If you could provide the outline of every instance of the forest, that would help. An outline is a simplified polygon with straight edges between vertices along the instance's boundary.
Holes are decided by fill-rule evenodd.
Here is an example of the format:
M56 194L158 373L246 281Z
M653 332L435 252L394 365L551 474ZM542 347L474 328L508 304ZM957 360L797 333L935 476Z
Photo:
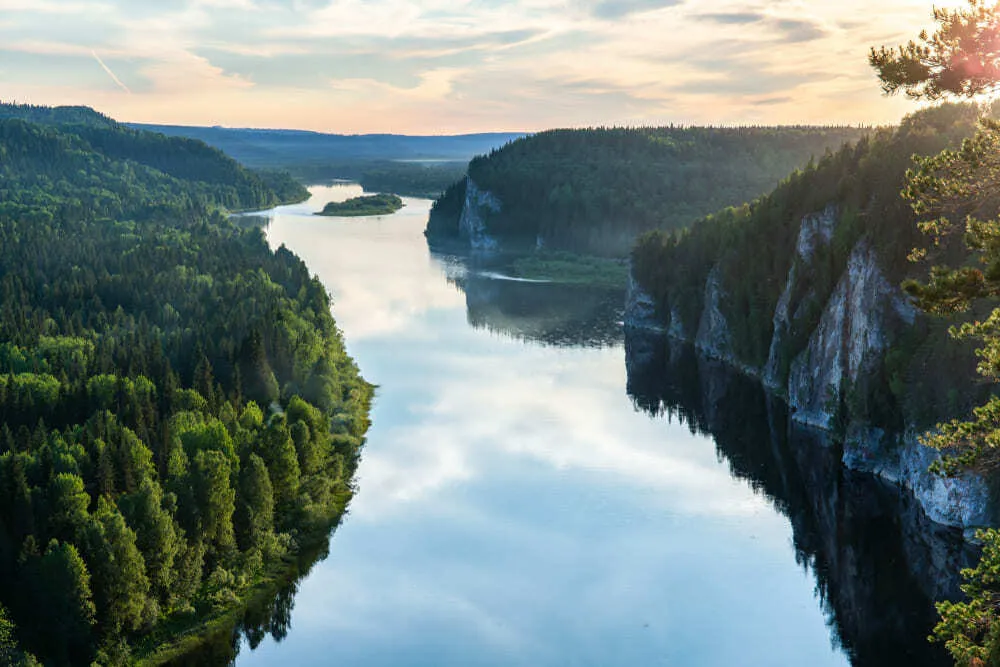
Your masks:
M774 331L773 317L795 257L801 219L836 204L837 219L829 249L818 253L810 265L815 293L792 296L801 306L795 327L782 350L781 384L785 383L791 361L804 349L822 314L822 308L845 269L851 251L862 238L869 239L890 284L899 285L906 279L926 276L931 259L917 263L907 260L911 250L926 244L913 211L900 194L915 155L933 155L946 148L955 147L976 130L980 109L972 104L949 104L910 114L899 127L882 129L791 174L771 193L742 206L726 208L680 231L651 231L640 238L632 254L633 272L639 284L652 294L665 321L673 315L692 339L704 306L706 280L717 266L725 298L720 305L728 322L732 324L732 347L740 362L759 369L767 362ZM900 431L905 427L930 428L938 421L965 413L983 397L984 385L973 377L975 362L969 344L956 344L948 338L948 320L930 320L906 334L892 349L871 387L857 388L846 406L845 420L855 417ZM965 250L952 244L937 249L935 262L947 255L961 259Z
M178 636L194 634L201 623L235 608L254 587L281 572L300 549L325 538L346 507L366 430L373 392L347 354L324 288L297 257L283 248L272 253L260 228L234 225L226 212L300 200L305 192L284 174L256 174L200 142L132 130L85 109L60 109L0 106L0 582L0 659L11 665L116 665L156 659Z
M600 255L626 256L636 236L651 229L676 230L722 208L742 204L770 191L793 170L866 134L865 130L847 127L718 128L706 127L664 127L656 128L599 128L583 130L554 130L519 139L471 161L467 174L480 190L490 191L502 202L502 211L487 216L487 232L500 239L540 240L545 248ZM447 190L435 205L427 233L432 236L457 236L466 185L460 181Z

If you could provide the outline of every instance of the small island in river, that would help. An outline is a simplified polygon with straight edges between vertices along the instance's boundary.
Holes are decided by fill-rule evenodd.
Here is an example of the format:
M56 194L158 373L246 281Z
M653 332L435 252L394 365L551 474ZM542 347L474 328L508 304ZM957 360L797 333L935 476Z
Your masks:
M356 197L343 202L329 202L318 215L334 217L356 217L386 215L393 214L404 207L404 203L399 196L392 194L378 194Z

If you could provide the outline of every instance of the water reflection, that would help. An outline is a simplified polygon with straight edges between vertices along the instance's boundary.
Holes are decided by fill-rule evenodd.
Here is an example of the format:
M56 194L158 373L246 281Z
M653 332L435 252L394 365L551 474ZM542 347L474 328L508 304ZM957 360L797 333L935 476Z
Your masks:
M324 540L301 552L296 562L290 563L287 573L262 589L248 601L244 609L234 614L230 621L218 624L195 649L165 664L164 667L228 667L234 665L243 648L255 651L267 638L279 643L287 637L292 628L292 614L300 583L309 576L314 566L324 561L329 554L329 540Z
M503 258L474 258L428 246L421 235L430 203L413 200L396 216L357 220L318 219L312 212L356 191L340 186L316 189L314 201L274 212L267 236L301 255L334 296L337 319L366 377L381 387L351 513L334 540L283 587L255 603L235 626L220 630L196 665L240 665L362 665L366 667L545 667L622 665L724 667L844 667L851 656L855 665L935 665L939 657L923 641L932 616L929 599L954 592L953 571L966 555L950 533L933 531L893 490L843 472L835 451L800 434L788 434L786 416L756 386L654 340L631 336L623 348L619 297L503 279Z
M431 244L431 254L446 270L447 280L465 294L469 324L473 327L517 339L564 347L601 347L621 344L623 336L621 322L624 299L624 290L511 279L508 267L513 256L465 253L453 247Z
M796 562L815 573L817 591L831 627L833 638L851 658L854 667L951 665L942 648L929 646L926 639L936 619L932 600L959 596L957 571L969 565L972 555L957 532L930 523L914 501L868 475L852 473L841 466L839 449L818 434L791 426L784 403L766 396L759 384L732 372L727 367L695 355L692 348L648 333L630 331L626 338L628 391L637 406L648 413L683 422L694 432L712 435L720 460L726 461L733 475L746 480L792 522Z

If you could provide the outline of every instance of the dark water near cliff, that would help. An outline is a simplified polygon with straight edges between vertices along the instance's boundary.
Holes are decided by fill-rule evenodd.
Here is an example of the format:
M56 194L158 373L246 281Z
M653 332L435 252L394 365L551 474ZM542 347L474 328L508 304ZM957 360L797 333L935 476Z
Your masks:
M935 530L892 488L841 469L836 450L811 434L790 430L783 407L767 399L758 386L659 339L624 335L620 326L622 294L505 280L492 267L429 251L422 234L429 202L412 199L401 213L387 218L342 220L311 217L325 202L358 194L357 188L317 188L314 201L271 213L269 237L301 255L334 295L337 320L366 376L381 387L351 513L326 550L303 564L304 576L275 599L262 600L245 621L243 632L222 637L203 663L244 665L483 666L708 666L947 665L925 639L934 619L931 598L954 593L953 571L966 557L952 531Z

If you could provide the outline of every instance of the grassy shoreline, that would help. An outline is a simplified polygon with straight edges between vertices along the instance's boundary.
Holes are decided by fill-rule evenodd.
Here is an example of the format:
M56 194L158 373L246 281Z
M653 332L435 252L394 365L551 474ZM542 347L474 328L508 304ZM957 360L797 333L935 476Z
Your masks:
M626 260L612 259L566 252L556 252L542 251L515 260L510 267L512 274L520 278L565 284L594 286L604 288L625 288L628 282L629 266Z
M272 600L283 587L293 582L314 563L304 563L310 554L327 546L346 515L353 493L348 487L338 498L338 507L329 520L310 533L299 538L301 542L296 550L265 567L252 584L240 594L238 604L222 610L178 618L174 622L165 624L159 630L159 641L155 636L136 646L133 655L133 663L139 667L160 667L173 664L208 644L212 638L220 633L232 634L253 606Z

